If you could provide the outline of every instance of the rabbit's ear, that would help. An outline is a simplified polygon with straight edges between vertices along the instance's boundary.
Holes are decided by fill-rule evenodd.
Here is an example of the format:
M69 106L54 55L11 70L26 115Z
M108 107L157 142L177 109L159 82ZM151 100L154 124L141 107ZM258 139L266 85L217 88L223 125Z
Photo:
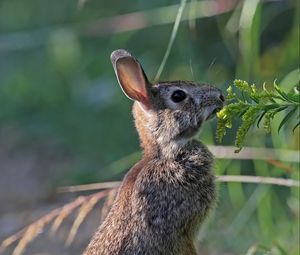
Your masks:
M150 92L149 92L151 84L149 83L147 78L139 62L126 51L124 50L117 50L111 53L111 60L119 83L125 95L129 98L137 101L143 104L146 108L146 109L151 107Z

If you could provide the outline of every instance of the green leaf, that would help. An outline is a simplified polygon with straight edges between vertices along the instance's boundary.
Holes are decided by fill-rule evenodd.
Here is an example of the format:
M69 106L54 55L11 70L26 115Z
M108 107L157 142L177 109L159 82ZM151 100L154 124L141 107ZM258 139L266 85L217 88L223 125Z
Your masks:
M261 121L267 112L268 111L264 111L260 116L257 122L257 128L259 128L259 125Z
M295 101L291 100L289 96L275 83L274 82L274 87L275 89L278 93L283 99L283 101L293 102Z
M297 109L297 107L294 107L283 119L279 125L278 130L278 134L280 130L283 126L292 116L296 111Z
M271 104L264 106L264 110L269 111L267 110L275 109L279 107L280 107L280 105L276 103L272 104Z
M296 128L300 125L300 121L294 126L292 131L294 132Z
M266 87L266 83L263 83L263 92L261 92L261 97L264 93L265 97L266 95L268 99L269 100L273 103L277 103L276 102L274 98L278 98L281 99L281 97L277 96L272 93L269 92Z
M273 113L274 116L275 114L284 110L290 106L285 105L287 106L278 107L280 108L274 110Z
M290 93L287 93L287 97L291 100L290 101L300 104L300 94L296 94L292 92L288 92Z
M254 95L249 95L249 96L254 102L258 104L259 103L259 99L253 96Z
M246 109L242 111L237 115L240 117L241 117L245 114L248 109L247 107Z

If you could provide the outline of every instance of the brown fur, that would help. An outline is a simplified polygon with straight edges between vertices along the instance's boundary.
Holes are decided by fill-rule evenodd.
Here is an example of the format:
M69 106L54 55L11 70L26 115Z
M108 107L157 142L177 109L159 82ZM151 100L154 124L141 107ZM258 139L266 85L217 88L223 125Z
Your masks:
M207 215L215 200L216 194L213 174L211 170L213 158L206 146L192 138L215 109L222 108L223 100L219 90L211 86L179 81L149 85L145 76L143 91L148 90L147 98L142 103L140 102L136 83L134 94L126 95L138 101L134 103L133 112L136 125L144 152L143 158L131 169L125 177L109 214L92 239L84 254L89 255L180 255L192 255L197 253L193 242L200 225ZM176 89L182 89L188 94L188 98L181 103L170 102L170 96ZM126 52L120 52L130 58L130 72L136 74L135 67L141 73L141 68L138 62ZM118 68L118 55L113 55L112 60L115 68ZM126 76L126 61L122 61L122 75ZM121 86L127 86L124 81L120 80ZM122 88L125 93L132 90L126 88ZM143 83L143 77L135 78ZM130 77L126 77L126 81L130 81Z

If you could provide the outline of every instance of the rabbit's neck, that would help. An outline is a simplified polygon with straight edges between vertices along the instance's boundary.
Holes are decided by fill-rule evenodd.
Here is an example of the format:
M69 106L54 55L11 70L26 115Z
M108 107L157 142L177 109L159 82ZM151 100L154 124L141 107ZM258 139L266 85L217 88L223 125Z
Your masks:
M173 140L166 142L154 141L149 137L145 134L141 140L141 147L143 148L144 156L148 158L173 159L175 159L180 151L189 143L190 139L185 139L185 138L174 140Z
M160 158L171 159L175 159L180 151L182 150L189 141L189 139L185 139L184 138L176 140L169 141L171 142L160 144L162 145L157 144L158 150L160 155L159 156Z
M195 139L179 139L181 140L170 141L169 143L165 143L161 145L157 143L153 143L146 145L148 146L143 147L144 151L144 157L147 158L152 158L150 159L156 158L162 160L176 160L176 161L184 155L185 158L192 158L194 159L199 157L201 160L205 157L211 157L211 154L205 145L199 141Z
M160 144L156 142L154 142L150 140L143 140L141 141L141 145L143 149L144 155L147 158L174 159L176 158L178 154L182 149L189 141L188 139L179 139L181 140L171 141L166 144Z
M175 134L170 134L171 130L168 132L162 133L160 132L168 129L163 127L161 131L155 124L153 128L153 126L148 122L153 123L159 122L154 115L153 120L151 114L152 113L148 113L142 109L139 104L135 103L133 108L133 112L135 120L135 124L140 138L141 146L143 149L145 158L173 159L177 158L179 152L188 148L187 144L192 144L189 142L194 141L193 136L177 137L173 135Z
M141 146L143 149L143 153L146 158L172 159L175 159L180 151L182 150L191 139L185 138L176 139L167 141L161 140L160 139L156 140L152 138L150 134L146 130L142 129L139 129L140 138L141 142Z

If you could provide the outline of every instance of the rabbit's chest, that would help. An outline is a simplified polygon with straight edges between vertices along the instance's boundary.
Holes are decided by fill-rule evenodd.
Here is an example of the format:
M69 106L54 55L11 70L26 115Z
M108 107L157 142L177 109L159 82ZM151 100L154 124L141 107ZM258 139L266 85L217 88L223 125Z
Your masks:
M193 207L198 207L202 211L204 206L209 204L214 199L215 195L215 187L214 176L211 170L209 165L200 165L194 164L190 162L186 162L173 169L169 169L171 177L169 180L169 188L176 190L180 194L179 199Z
M186 232L193 233L198 230L198 227L203 220L214 203L216 199L216 191L214 179L215 179L210 167L194 165L189 163L188 165L183 165L176 169L172 169L171 172L173 172L175 177L168 186L170 194L176 194L169 196L170 198L166 198L166 202L174 209L174 215L180 211L182 224L179 228Z
M200 165L190 160L190 161L157 164L153 164L149 170L140 180L136 194L141 208L147 207L150 210L154 210L159 215L166 214L166 217L172 217L173 214L178 214L178 210L183 212L181 215L182 219L187 218L198 217L200 212L205 214L206 208L209 208L211 204L214 200L216 195L215 188L214 177L209 164L202 164Z

